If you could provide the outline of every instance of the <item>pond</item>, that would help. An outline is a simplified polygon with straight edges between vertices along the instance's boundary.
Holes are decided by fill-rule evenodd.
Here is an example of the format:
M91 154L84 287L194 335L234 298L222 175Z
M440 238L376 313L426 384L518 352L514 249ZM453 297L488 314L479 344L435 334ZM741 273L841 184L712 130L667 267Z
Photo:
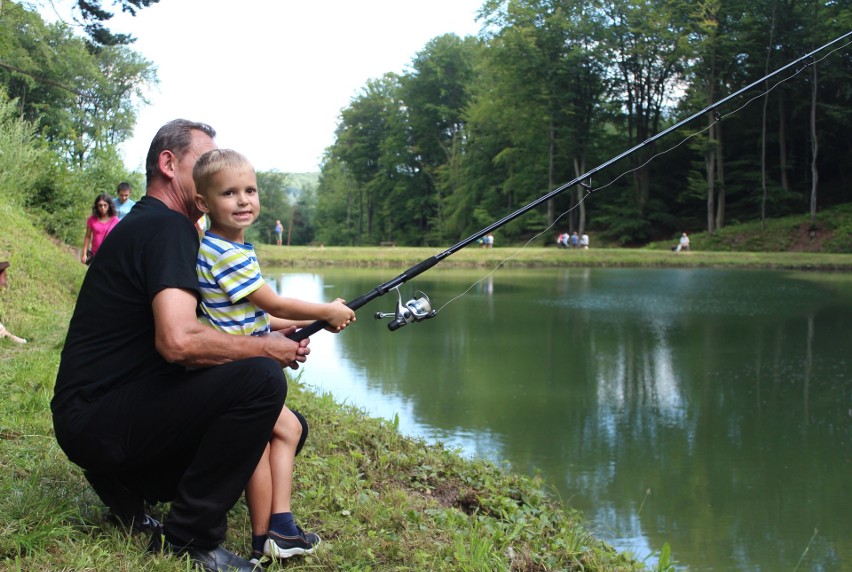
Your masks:
M665 542L683 570L814 571L852 569L852 335L852 275L709 269L501 269L484 279L485 271L435 268L403 286L403 301L425 292L439 311L435 318L391 331L372 315L393 310L397 301L393 291L360 309L357 322L338 336L323 331L312 337L312 356L304 368L302 383L381 418L398 419L401 432L460 449L463 455L485 457L526 475L541 474L548 487L567 505L582 511L595 534L651 565ZM400 270L328 269L300 272L267 270L267 280L286 295L312 300L353 299L394 277Z

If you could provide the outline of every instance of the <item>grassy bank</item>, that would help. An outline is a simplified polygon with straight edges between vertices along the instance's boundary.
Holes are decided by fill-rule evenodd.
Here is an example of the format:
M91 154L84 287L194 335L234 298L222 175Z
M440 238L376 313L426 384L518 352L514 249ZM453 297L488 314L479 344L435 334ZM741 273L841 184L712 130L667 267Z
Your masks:
M815 221L803 215L767 220L764 225L759 222L727 226L713 234L697 233L691 235L692 252L675 254L671 250L678 237L639 248L615 248L595 244L596 237L592 236L592 248L588 250L566 250L557 248L550 232L525 244L502 245L497 231L497 246L492 249L484 249L474 244L442 258L441 266L493 268L499 264L507 266L554 267L740 267L774 269L852 271L852 204L845 204L819 212ZM450 246L427 248L397 247L279 247L268 245L257 245L259 256L265 266L283 267L340 266L365 266L386 267L402 271L427 258L443 254Z
M507 473L488 463L466 460L442 447L402 437L392 422L371 419L358 410L338 404L329 396L308 392L294 382L287 401L313 421L309 444L297 464L294 502L297 517L306 528L319 532L325 540L316 554L271 568L315 570L527 570L642 570L643 566L595 539L579 517L545 492L546 484ZM0 569L36 571L73 570L189 570L186 564L174 559L147 556L142 552L148 539L127 535L104 521L102 508L77 467L68 462L53 438L49 407L61 347L75 297L85 271L74 253L42 236L19 210L1 206L4 224L0 258L11 258L10 288L0 295L0 319L13 332L30 339L23 347L0 339L0 390L4 398L0 402ZM233 510L227 546L246 554L250 527L242 502ZM162 517L162 506L153 511Z
M588 250L569 250L541 246L496 247L489 250L472 245L440 261L442 267L470 267L493 268L500 264L510 267L699 267L784 269L838 271L852 271L852 254L834 254L803 252L736 252L695 250L677 254L668 249L592 248ZM263 267L295 267L299 268L323 266L388 267L392 278L394 272L401 272L421 261L441 253L441 249L404 247L317 247L258 245L257 251Z

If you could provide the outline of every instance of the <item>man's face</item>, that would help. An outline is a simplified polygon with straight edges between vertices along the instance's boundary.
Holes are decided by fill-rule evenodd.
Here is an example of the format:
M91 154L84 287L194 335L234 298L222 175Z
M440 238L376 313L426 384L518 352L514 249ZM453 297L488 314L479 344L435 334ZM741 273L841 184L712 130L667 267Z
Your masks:
M192 220L197 220L203 214L197 209L195 201L196 190L192 175L193 168L198 158L206 152L217 148L215 142L206 134L201 131L193 130L191 133L191 145L185 154L179 159L176 169L176 182L181 190L184 203L187 207L187 212Z
M118 197L121 204L123 204L129 199L130 195L130 190L128 189L123 189L118 192Z

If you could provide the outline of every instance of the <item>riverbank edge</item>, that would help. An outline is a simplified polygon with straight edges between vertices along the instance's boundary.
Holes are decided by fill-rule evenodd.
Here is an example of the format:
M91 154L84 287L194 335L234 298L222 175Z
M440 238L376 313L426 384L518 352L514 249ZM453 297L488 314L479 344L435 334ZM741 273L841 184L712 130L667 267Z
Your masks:
M400 435L396 422L371 418L360 410L302 387L294 376L287 403L303 412L312 424L307 448L297 461L293 509L301 525L322 535L323 543L315 554L288 562L285 569L360 570L490 570L535 571L544 570L635 571L647 569L628 554L620 554L594 536L591 525L557 498L539 477L519 475L488 462L463 458L459 452ZM0 406L0 519L4 524L0 538L0 562L9 570L185 570L187 565L173 558L147 556L144 551L148 538L129 535L111 525L79 469L67 460L53 438L49 405L68 320L85 271L73 252L34 230L25 217L4 208L8 232L0 242L0 254L11 257L10 287L4 294L1 318L11 331L30 339L26 346L0 340L0 390L5 395ZM231 513L227 547L247 555L250 526L243 501ZM665 556L653 569L668 570ZM153 509L154 516L164 516L164 506ZM282 570L286 566L275 564L269 570Z
M444 251L423 247L352 247L280 246L260 244L254 246L263 268L307 268L328 266L397 268L403 271L423 261L436 257L441 268L495 268L500 267L561 268L581 267L718 268L778 269L803 271L852 272L852 254L789 252L735 252L693 251L682 253L658 250L641 249L605 248L582 250L569 250L547 247L498 247L487 249L474 246L449 254Z

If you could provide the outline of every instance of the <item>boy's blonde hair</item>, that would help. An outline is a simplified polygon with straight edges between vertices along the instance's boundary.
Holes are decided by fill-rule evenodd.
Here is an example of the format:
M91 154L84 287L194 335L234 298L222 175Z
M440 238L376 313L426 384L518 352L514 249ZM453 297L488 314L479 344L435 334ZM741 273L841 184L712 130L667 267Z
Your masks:
M204 193L207 189L213 176L225 169L230 169L238 173L250 172L254 172L254 167L245 156L236 151L229 149L214 149L203 154L197 161L193 169L193 179L198 193Z

